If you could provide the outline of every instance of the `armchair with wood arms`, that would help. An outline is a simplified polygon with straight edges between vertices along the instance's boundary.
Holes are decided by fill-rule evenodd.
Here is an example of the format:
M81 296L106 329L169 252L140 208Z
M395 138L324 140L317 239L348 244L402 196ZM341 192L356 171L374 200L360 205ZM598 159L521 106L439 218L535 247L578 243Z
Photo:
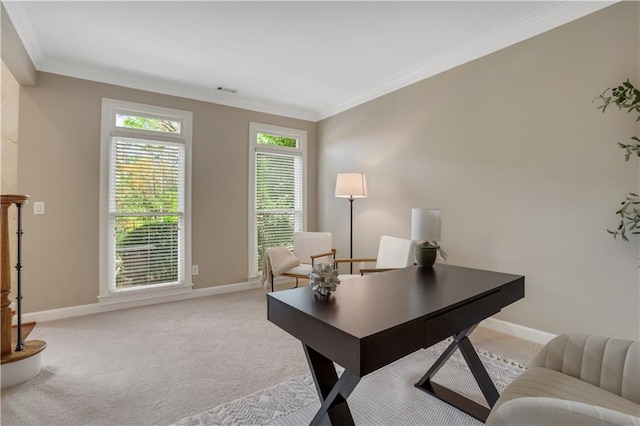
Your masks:
M274 291L274 282L275 276L283 276L295 278L297 288L299 284L299 279L308 279L315 265L321 263L326 263L333 264L335 259L336 250L332 247L332 234L328 232L296 232L294 236L293 253L288 254L286 261L280 262L276 256L268 256L275 253L270 253L269 249L265 258L265 269L270 279L271 291Z
M381 272L410 266L415 264L415 247L416 243L412 240L383 235L380 239L377 256L376 258L364 258L334 259L337 266L344 263L375 263L375 267L366 267L360 269L360 275L367 273ZM339 279L347 279L358 275L340 274Z

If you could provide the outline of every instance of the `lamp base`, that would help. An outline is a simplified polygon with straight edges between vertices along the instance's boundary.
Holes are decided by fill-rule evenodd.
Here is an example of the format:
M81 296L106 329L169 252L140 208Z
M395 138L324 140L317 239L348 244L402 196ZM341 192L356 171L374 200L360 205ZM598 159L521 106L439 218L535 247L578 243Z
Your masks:
M424 243L417 245L415 251L415 255L418 266L426 268L430 268L434 265L437 255L437 248L428 242L424 242Z

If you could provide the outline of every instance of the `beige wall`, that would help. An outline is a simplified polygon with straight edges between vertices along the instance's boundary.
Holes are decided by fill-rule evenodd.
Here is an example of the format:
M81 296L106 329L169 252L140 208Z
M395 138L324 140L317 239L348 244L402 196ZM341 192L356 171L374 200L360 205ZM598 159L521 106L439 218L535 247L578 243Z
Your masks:
M320 122L318 128L319 192L319 226L334 233L339 252L348 253L348 203L333 196L336 173L350 171L365 172L369 183L369 197L354 203L354 256L375 255L379 237L383 234L409 237L411 207L439 208L443 210L442 244L450 256L451 264L517 273L526 275L526 298L503 311L498 318L554 333L580 331L639 338L639 309L638 242L635 236L631 243L615 241L605 230L617 226L615 212L626 193L638 191L638 159L626 163L616 141L629 139L638 129L633 117L612 109L603 115L592 101L603 89L639 75L638 2L625 2L498 52L423 81Z
M18 145L18 120L19 98L19 84L2 60L0 71L1 96L0 105L0 194L17 194L17 167ZM9 223L9 244L12 288L10 298L15 300L17 273L14 267L17 259L17 238L16 234L17 222L17 209L14 205L8 209Z
M0 182L0 190L2 194L14 194L18 192L17 181L19 88L19 84L32 85L37 82L37 72L22 43L3 5L0 5L0 55L2 59L0 74L1 99L0 104L1 113ZM14 301L16 294L17 272L14 267L17 259L17 237L16 233L17 223L17 209L14 205L9 210L9 243L12 291L10 298Z
M22 87L20 94L20 134L19 191L30 194L32 201L46 201L46 214L34 216L32 209L27 209L25 216L25 247L24 252L25 312L29 312L94 303L98 294L98 243L101 97L192 111L194 120L192 177L193 239L192 262L199 265L199 276L194 277L195 289L247 281L248 201L248 142L249 122L253 121L302 129L308 131L309 179L308 228L314 230L317 222L316 165L316 123L309 122L239 109L44 73L39 73L38 87Z
M3 61L2 61L0 70L1 78L1 95L0 112L1 120L1 141L0 154L1 158L0 169L0 190L2 194L14 194L17 190L18 127L19 89L18 83Z

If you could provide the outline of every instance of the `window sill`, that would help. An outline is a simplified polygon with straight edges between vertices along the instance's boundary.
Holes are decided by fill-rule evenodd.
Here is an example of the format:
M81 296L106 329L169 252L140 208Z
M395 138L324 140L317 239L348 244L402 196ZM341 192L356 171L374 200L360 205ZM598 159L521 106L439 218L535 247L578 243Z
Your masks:
M108 294L98 296L99 302L102 305L107 305L145 300L156 299L189 293L192 291L193 284L160 284L158 285L148 286L141 288L132 288L113 291Z

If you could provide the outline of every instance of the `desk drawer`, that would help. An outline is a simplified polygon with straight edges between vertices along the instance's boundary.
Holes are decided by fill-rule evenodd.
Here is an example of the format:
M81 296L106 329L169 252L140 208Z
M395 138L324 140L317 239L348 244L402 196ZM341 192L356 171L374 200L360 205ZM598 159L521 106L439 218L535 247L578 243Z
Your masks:
M429 347L499 312L503 305L501 292L498 290L483 297L446 311L433 317L424 320L424 348Z

